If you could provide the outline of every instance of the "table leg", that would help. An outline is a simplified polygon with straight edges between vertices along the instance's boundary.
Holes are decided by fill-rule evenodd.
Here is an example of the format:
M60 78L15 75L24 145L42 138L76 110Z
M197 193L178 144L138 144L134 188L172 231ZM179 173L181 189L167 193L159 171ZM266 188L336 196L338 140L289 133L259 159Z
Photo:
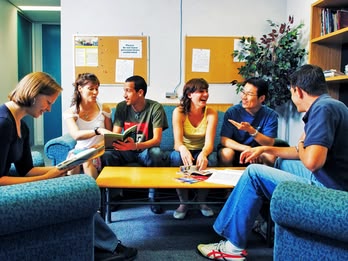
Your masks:
M107 223L111 223L112 222L111 217L110 202L110 191L107 187L106 189L106 202L105 207L106 211L105 215L106 213L106 221Z
M101 193L101 198L100 209L100 213L101 217L105 220L105 213L106 209L105 211L106 197L106 192L105 190L107 189L103 188L102 188L100 189Z

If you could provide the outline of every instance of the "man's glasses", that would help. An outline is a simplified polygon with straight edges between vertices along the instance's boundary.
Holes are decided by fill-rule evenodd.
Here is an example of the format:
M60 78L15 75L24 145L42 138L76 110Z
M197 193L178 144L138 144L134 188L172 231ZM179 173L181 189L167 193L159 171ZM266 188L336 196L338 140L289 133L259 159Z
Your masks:
M242 88L240 92L243 97L244 95L250 97L257 96L259 95L249 92L247 92L243 89Z

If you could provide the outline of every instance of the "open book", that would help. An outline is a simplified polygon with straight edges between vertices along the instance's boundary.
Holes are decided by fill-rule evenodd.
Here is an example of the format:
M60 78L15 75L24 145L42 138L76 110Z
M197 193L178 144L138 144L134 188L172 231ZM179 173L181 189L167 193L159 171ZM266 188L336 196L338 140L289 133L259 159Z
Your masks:
M135 142L136 140L137 125L133 125L124 131L122 134L118 133L112 133L104 134L104 145L106 150L114 149L113 147L113 143L119 141L124 141L129 137L131 137Z
M196 165L190 165L188 166L180 166L180 172L189 175L193 175L208 176L212 174L213 172L210 170L199 170Z
M60 170L61 170L75 167L81 164L90 159L96 158L100 156L104 153L104 146L100 146L102 147L94 148L88 148L81 151L77 151L76 155L75 152L72 157L62 162L55 166Z

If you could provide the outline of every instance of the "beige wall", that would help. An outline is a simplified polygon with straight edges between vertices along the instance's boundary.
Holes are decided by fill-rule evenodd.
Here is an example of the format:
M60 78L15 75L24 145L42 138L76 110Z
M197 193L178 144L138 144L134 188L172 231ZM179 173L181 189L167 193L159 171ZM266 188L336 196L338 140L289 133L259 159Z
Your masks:
M0 0L0 66L0 104L1 104L8 100L7 97L9 92L14 88L17 83L18 74L17 59L17 9L12 6L8 1L4 0Z

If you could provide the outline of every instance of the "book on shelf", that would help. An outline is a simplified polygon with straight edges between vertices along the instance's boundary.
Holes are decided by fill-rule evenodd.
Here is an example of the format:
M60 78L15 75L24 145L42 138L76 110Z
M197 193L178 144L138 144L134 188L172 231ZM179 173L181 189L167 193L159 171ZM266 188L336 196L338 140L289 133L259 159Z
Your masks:
M322 8L321 11L321 35L325 35L341 29L347 27L348 27L348 9L338 9L326 8Z
M341 72L334 69L329 69L331 70L325 70L324 73L325 78L330 77L345 75L345 74Z
M338 30L343 28L348 27L348 10L342 9L338 10L337 11L337 28Z
M130 137L135 141L136 141L137 125L133 125L125 130L123 133L112 133L104 134L104 145L106 150L114 149L113 147L113 143L119 141L124 141L128 138Z
M72 153L71 157L70 157L64 161L56 165L56 166L59 170L70 169L80 165L85 162L91 159L93 159L101 156L104 152L104 146L99 146L101 147L96 148L76 149L72 151Z

